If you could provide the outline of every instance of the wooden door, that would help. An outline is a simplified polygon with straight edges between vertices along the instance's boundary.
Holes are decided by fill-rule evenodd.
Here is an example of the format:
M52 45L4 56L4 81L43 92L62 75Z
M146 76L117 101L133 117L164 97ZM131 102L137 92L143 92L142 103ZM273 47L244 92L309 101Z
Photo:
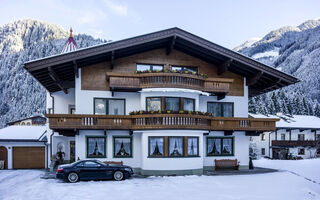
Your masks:
M75 162L75 141L70 141L70 163Z
M13 147L13 168L15 169L19 169L38 168L45 168L45 147Z
M3 146L0 146L0 160L4 160L4 169L8 169L8 155L7 148Z

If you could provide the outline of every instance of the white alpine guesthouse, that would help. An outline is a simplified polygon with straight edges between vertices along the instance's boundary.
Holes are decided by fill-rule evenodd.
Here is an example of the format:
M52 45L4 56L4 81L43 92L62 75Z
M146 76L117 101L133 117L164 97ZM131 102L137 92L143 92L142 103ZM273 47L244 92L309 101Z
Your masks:
M249 138L266 131L274 131L276 119L248 118L248 97L257 95L298 82L296 78L178 28L172 28L166 30L64 53L25 63L25 69L47 89L47 117L49 121L47 133L48 143L48 166L53 162L57 153L62 152L66 162L91 158L107 161L120 161L134 168L135 172L144 175L167 175L202 174L203 170L214 169L215 160L230 159L240 161L240 168L249 168Z

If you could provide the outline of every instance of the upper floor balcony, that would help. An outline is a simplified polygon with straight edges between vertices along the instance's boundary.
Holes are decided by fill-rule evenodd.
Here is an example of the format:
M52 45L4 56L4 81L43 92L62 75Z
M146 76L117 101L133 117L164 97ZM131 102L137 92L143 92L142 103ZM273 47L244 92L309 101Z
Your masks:
M320 141L318 140L297 140L293 141L279 140L273 140L272 142L272 146L285 147L306 147L310 146L313 147L319 145L320 145Z
M99 130L141 130L164 129L183 129L200 130L233 131L275 131L275 122L279 119L265 119L243 118L214 117L203 114L196 115L190 114L165 114L147 114L125 115L90 115L68 114L48 114L49 122L49 127L54 130L74 130L78 129Z
M127 74L112 72L107 72L106 75L109 85L111 91L137 91L141 89L148 88L180 88L197 90L210 93L221 94L227 94L230 90L230 86L234 79L224 78L209 78L204 75L200 75L191 73L158 72Z

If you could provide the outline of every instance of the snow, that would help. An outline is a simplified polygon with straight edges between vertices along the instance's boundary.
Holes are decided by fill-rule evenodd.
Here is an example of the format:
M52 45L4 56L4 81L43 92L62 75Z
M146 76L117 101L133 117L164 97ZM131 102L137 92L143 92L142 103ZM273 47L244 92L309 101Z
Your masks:
M278 115L268 115L268 116L261 114L252 114L250 113L249 115L255 118L277 118L281 120L277 122L276 123L276 127L279 128L301 128L320 129L320 118L315 116L301 115L295 115L289 116L280 114Z
M0 140L40 140L41 136L45 133L46 129L46 126L26 126L12 125L14 126L10 126L0 129Z
M255 59L266 57L275 57L279 56L279 52L280 48L274 48L273 50L267 51L260 53L255 54L251 57Z
M120 182L110 181L82 181L75 184L65 183L61 181L52 179L39 179L44 172L35 170L0 170L0 199L4 200L37 199L57 200L64 199L72 200L75 199L109 199L116 200L121 199L140 200L149 199L156 200L160 199L173 200L204 200L208 199L223 200L229 200L233 199L242 200L283 200L287 199L294 200L320 200L320 183L315 183L300 176L287 171L282 171L273 173L249 175L217 176L196 176L162 177L134 178ZM293 170L298 167L297 173L301 173L310 178L318 180L319 172L318 174L319 158L306 161L285 161L277 163L271 160L254 161L255 165L264 166L271 165L284 170Z
M320 162L320 158L315 159L295 160L271 160L263 158L259 159L261 160L256 160L254 161L254 165L259 167L270 168L288 171L298 175L317 182L320 188L320 175L319 170Z

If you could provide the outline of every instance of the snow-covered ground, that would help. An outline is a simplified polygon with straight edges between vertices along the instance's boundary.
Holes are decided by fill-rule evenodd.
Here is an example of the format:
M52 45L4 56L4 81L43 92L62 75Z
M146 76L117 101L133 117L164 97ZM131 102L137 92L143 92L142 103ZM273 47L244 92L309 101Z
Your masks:
M274 160L264 159L256 160L254 161L254 165L260 167L270 168L287 171L291 172L295 174L306 178L315 181L320 184L320 158L316 159L312 159L298 160Z
M264 174L227 176L196 176L135 178L119 182L111 181L97 181L81 182L74 184L65 183L58 180L51 179L47 180L39 178L44 171L30 170L8 170L4 171L0 171L0 200L12 199L16 200L23 199L44 199L48 200L55 199L59 200L64 199L107 199L118 200L116 199L145 200L163 199L186 200L230 200L228 199L245 200L309 200L320 199L320 184L315 183L295 174L286 171ZM286 161L276 162L272 160L264 160L256 161L255 164L263 167L272 166L286 170L295 171L309 177L309 178L318 180L319 176L319 159L314 159L303 162L299 161ZM303 173L303 168L311 172ZM312 170L315 174L311 173Z

